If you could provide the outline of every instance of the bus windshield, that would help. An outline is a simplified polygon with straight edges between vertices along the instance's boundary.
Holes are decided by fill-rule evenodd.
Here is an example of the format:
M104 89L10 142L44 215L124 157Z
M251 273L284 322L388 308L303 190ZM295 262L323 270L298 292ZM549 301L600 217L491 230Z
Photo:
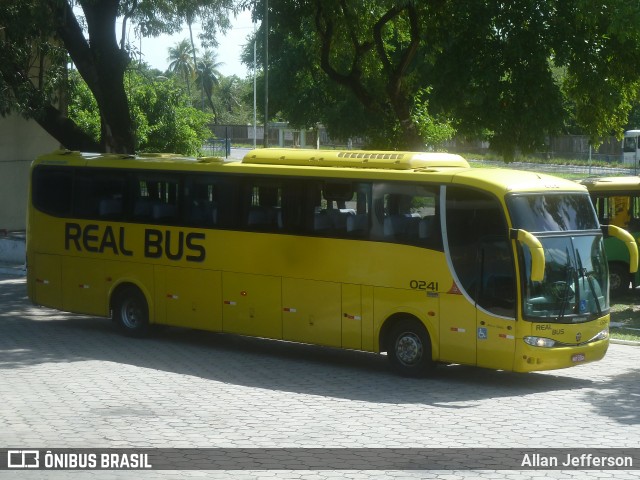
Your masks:
M565 323L586 322L609 312L608 277L602 237L599 226L588 196L579 194L562 196L545 194L513 196L508 201L514 227L534 232L544 248L546 264L544 279L540 282L530 281L531 256L528 248L523 245L524 272L523 311L525 320ZM575 236L557 236L558 231L575 231Z
M527 230L532 233L537 232L600 230L599 223L589 196L586 192L582 194L538 194L514 195L508 198L508 206L514 228Z
M629 136L624 138L623 145L623 151L626 152L635 152L637 147L636 142L636 137Z
M546 263L545 275L542 282L533 282L528 280L531 267L531 258L527 247L523 245L525 269L525 288L523 294L524 318L535 321L566 323L574 323L590 321L609 312L608 279L604 251L601 237L596 235L565 237L538 237L545 251Z

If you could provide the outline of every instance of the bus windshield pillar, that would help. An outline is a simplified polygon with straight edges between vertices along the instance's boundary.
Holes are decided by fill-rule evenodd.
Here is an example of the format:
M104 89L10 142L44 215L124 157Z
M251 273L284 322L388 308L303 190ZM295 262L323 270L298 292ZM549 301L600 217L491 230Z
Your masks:
M539 240L532 234L525 230L519 229L512 229L510 233L511 239L519 241L529 247L532 261L530 277L532 281L542 281L544 277L545 267L545 261L544 250Z

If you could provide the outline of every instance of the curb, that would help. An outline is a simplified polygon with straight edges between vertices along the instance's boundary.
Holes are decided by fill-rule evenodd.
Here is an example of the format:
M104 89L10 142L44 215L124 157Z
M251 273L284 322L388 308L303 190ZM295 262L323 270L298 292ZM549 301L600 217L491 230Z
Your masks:
M610 343L617 344L633 346L640 346L640 342L638 341L634 341L618 339L614 339L610 338Z

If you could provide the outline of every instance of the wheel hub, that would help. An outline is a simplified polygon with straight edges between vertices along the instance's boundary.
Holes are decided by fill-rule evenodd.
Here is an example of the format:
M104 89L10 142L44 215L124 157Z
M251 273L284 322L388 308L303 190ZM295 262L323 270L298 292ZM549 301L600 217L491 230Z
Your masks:
M423 348L421 340L415 333L407 332L400 336L396 344L396 354L398 359L405 365L414 365L421 359L423 352Z

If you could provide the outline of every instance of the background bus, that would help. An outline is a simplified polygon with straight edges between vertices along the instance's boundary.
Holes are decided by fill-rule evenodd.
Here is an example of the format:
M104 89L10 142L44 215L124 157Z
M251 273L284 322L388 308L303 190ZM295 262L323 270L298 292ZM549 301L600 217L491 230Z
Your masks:
M632 165L636 168L640 166L640 130L629 130L624 133L623 144L623 163L627 165Z
M640 176L628 176L626 177L607 177L586 179L580 182L588 188L598 216L600 223L615 225L628 231L636 240L640 238ZM640 273L631 274L629 270L629 251L623 241L613 237L607 237L604 241L608 261L610 276L610 290L612 294L619 294L628 290L630 285L638 286L640 278Z
M266 149L250 151L240 163L166 155L129 157L58 152L40 158L33 163L27 237L28 293L33 302L60 309L114 318L129 335L143 336L153 323L375 352L387 352L393 368L406 375L421 375L437 362L458 363L522 372L566 367L603 358L607 349L609 313L608 276L600 226L586 189L577 183L535 173L493 169L473 169L458 155L424 153ZM623 230L611 227L613 234L629 236Z

